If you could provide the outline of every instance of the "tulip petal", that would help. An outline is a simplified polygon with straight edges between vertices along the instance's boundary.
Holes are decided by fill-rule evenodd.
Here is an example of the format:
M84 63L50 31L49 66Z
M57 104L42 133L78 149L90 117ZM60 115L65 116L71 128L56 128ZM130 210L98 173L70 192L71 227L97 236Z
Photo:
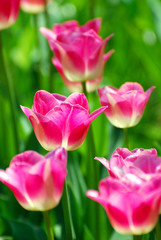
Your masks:
M46 114L46 116L44 116L32 111L31 109L24 107L21 106L22 109L29 119L33 127L33 129L37 138L40 143L46 150L50 151L56 148L57 147L61 146L62 140L61 124L60 120L56 120L59 124L58 125L48 117L49 114Z
M58 102L56 98L55 98L53 94L48 93L47 91L42 90L38 91L37 91L34 98L34 102L33 105L32 110L43 115L45 115L47 113L56 106L59 105L59 100Z

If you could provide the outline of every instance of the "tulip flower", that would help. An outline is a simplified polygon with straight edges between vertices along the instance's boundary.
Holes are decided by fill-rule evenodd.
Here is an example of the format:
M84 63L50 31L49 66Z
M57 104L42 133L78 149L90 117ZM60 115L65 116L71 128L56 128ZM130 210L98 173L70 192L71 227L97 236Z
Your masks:
M106 109L106 107L102 107L89 114L89 109L87 100L84 94L74 93L67 98L64 96L56 94L51 94L45 91L41 90L35 94L34 101L32 109L25 107L21 107L23 111L29 119L33 127L36 136L41 145L47 150L50 151L54 149L59 146L63 147L67 150L73 150L78 148L84 141L88 131L91 122Z
M152 87L145 92L144 91L141 85L135 82L127 82L121 86L119 90L113 87L108 86L98 89L98 92L100 100L102 106L108 106L108 107L105 112L106 115L110 122L115 126L119 128L127 128L135 126L140 120L142 116L147 103L151 94L151 93L155 87Z
M102 78L104 67L106 62L112 54L113 50L109 51L108 53L104 54L105 48L108 41L113 35L111 35L104 40L97 34L101 20L97 19L92 22L88 22L85 26L81 27L74 21L67 23L63 25L56 25L52 31L45 28L41 28L42 33L49 41L50 48L54 52L55 56L52 61L55 66L63 79L64 82L68 89L74 91L82 91L82 82L86 81L86 86L88 91L92 91L98 88ZM87 83L92 80L92 83Z
M34 13L36 14L42 12L45 8L46 3L47 3L52 0L21 0L21 6L22 10L24 10L26 12L30 13Z
M154 228L157 222L159 214L160 203L161 191L161 177L156 178L150 181L142 181L133 174L129 174L119 180L111 177L109 177L101 181L99 185L99 192L92 190L87 190L87 196L93 200L101 204L104 208L112 225L115 230L122 234L141 235L150 232Z
M17 200L24 209L35 211L46 211L51 209L57 206L61 198L63 190L63 187L67 172L66 167L67 159L67 155L65 149L59 148L49 153L44 157L36 152L34 151L27 151L23 153L16 155L12 160L9 167L5 170L0 170L0 179L3 183L9 187L14 194Z
M124 175L128 173L130 173L134 174L144 180L147 181L156 176L161 174L161 157L158 157L157 152L155 149L135 149L131 151L130 151L126 148L117 148L112 155L109 161L104 158L102 158L96 157L95 159L99 160L107 169L110 175L111 176L115 178L120 178Z
M20 0L0 0L0 30L5 29L11 26L16 20L19 12Z

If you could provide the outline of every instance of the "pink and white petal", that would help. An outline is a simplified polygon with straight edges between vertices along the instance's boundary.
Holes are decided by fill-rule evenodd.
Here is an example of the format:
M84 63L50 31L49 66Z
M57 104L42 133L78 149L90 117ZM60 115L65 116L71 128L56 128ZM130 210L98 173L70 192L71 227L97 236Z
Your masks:
M92 113L90 114L88 120L87 119L84 123L85 126L90 125L91 122L96 118L103 112L107 109L107 106L103 107L102 107L96 110Z
M81 93L82 91L82 83L80 82L74 82L74 81L72 82L68 80L64 74L61 64L57 58L53 58L52 60L53 64L56 68L57 70L60 74L65 85L69 91L73 92L77 92Z
M103 55L104 65L106 62L111 56L115 51L113 49L111 50L107 53Z
M56 56L61 63L64 74L68 80L73 81L79 82L80 81L84 81L84 75L85 67L84 62L81 56L75 51L71 48L70 50L69 47L64 44L61 43L57 41L52 43L54 47L53 50L56 55Z
M75 128L73 130L70 134L68 138L68 142L67 146L68 144L67 150L69 151L74 150L81 146L83 143L86 137L89 127L89 124L88 126L84 126L83 122L82 124L81 124Z
M45 115L47 113L53 108L58 105L59 105L59 101L57 101L57 100L54 96L54 95L49 93L49 92L42 90L38 91L37 91L34 98L34 102L33 105L32 110L43 115Z
M65 102L68 103L72 104L73 105L77 105L82 106L85 110L89 112L89 108L87 99L85 95L83 94L78 93L74 93L72 94L67 98Z
M57 147L61 145L62 139L62 133L60 127L59 129L59 125L57 126L53 120L36 113L35 114L32 110L25 107L21 107L22 109L29 119L33 127L33 129L37 138L40 143L45 149L49 151L53 150ZM59 124L62 122L58 121ZM52 110L48 113L49 114Z
M154 86L152 87L145 92L147 96L148 100L152 92L156 87Z
M66 31L70 31L72 32L77 30L78 26L78 24L76 20L69 20L71 21L67 21L62 24L54 24L53 28L53 32L57 35L61 33Z
M88 21L84 26L80 26L80 30L81 32L85 32L91 29L92 29L97 33L98 33L100 29L101 21L102 21L101 18L95 18L95 19Z
M40 31L48 40L55 40L56 38L56 37L55 33L51 30L47 28L43 27L42 28L41 26Z
M136 90L137 91L144 92L144 90L140 84L136 82L128 82L124 83L120 88L119 91L123 93L127 93L125 92Z
M102 157L96 157L93 159L97 160L103 164L107 169L108 170L110 170L109 163L110 162L106 159Z
M22 185L23 185L21 181L20 177L16 176L18 175L12 171L10 171L7 169L6 171L2 170L0 170L0 181L8 187L13 193L18 201L21 205L24 204L24 205L26 204L27 205L28 204L27 200L24 195L24 189Z

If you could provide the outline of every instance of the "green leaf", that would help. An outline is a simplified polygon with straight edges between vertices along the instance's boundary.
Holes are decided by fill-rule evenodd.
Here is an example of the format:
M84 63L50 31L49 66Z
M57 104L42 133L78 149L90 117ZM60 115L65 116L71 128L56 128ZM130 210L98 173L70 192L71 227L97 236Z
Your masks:
M35 226L30 224L26 222L18 221L10 221L10 223L13 233L13 238L17 240L30 240L28 239L37 240L47 240L45 233L41 227Z

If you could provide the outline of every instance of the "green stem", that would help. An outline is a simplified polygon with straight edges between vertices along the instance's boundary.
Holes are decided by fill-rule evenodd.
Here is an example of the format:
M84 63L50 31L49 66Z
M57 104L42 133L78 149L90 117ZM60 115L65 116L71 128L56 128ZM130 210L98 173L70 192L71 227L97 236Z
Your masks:
M160 240L161 238L161 228L159 220L159 218L155 228L156 236L156 240Z
M82 83L82 90L86 97L88 98L87 94L86 83L84 80Z
M125 143L127 148L129 149L129 143L128 134L128 130L129 129L125 128L122 130L124 131Z
M1 95L0 98L0 107L1 105L0 110L1 122L1 126L4 126L1 128L1 132L2 134L0 143L1 145L1 149L4 151L1 151L2 156L1 163L1 164L5 163L5 160L8 159L8 151L7 136L6 132L7 126L6 112L5 105L5 101L4 96Z
M68 191L67 186L67 182L65 181L63 193L62 199L63 209L65 223L66 239L67 240L72 240L74 239L73 235L74 235L73 231L73 227L71 213L69 201Z
M133 235L133 240L141 240L142 236L143 235Z
M17 124L15 100L15 94L14 89L13 82L11 78L11 76L9 72L9 69L5 60L5 56L4 55L2 42L1 31L0 33L0 58L2 62L2 67L4 71L4 75L5 77L6 83L8 90L9 98L10 108L12 119L12 125L14 137L15 147L15 152L18 153L19 153L19 142L18 131Z
M97 162L98 161L94 160L94 157L96 157L96 150L95 146L93 130L91 125L89 128L87 136L88 158L87 160L86 158L87 164L87 170L88 168L90 172L87 173L87 184L88 188L92 188L96 189L98 188L99 174ZM90 215L91 216L88 216L91 220L89 224L90 224L90 228L94 234L95 238L98 239L100 234L99 231L100 227L99 226L99 205L98 205L94 203L94 206L90 201L90 205L88 207L88 211ZM86 86L85 82L82 82L82 85L83 91L87 98L88 98L87 89L86 91Z
M44 217L46 228L48 239L49 240L54 240L54 236L52 231L51 226L50 220L49 211L45 211L43 212L44 216Z
M41 56L40 50L41 48L39 36L39 26L38 21L39 23L38 16L39 18L38 14L34 14L33 16L34 18L35 32L36 42L36 46L37 50L38 60L36 64L36 74L37 80L36 78L37 82L37 89L40 90L42 86L41 85L41 66L40 62Z
M48 56L49 60L48 58L49 66L49 92L53 92L54 87L53 76L53 65L51 61L52 57L52 52L48 46ZM45 24L47 28L50 28L49 17L49 15L47 9L47 0L43 0L45 1L45 12L44 10L46 24Z

